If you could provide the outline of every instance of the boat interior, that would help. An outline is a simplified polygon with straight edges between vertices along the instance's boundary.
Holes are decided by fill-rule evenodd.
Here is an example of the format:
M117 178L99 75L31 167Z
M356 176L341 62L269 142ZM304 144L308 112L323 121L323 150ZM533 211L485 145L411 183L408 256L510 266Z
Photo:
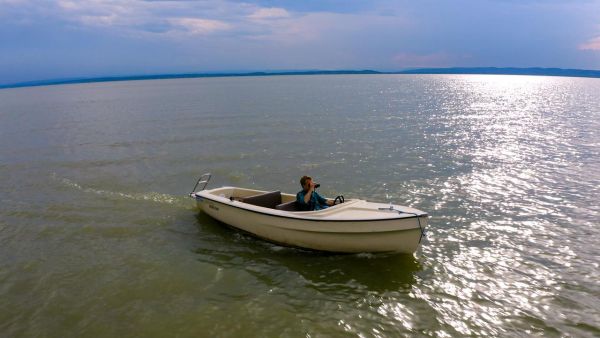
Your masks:
M279 191L268 192L256 190L237 188L231 188L222 188L211 191L211 194L218 196L223 197L257 206L279 210L288 211L301 211L296 202L296 196L289 194L283 194Z
M395 206L391 204L375 203L365 201L357 199L351 199L339 201L344 205L338 205L322 210L316 211L304 211L299 209L296 203L296 194L281 193L280 191L265 191L233 187L224 187L203 191L204 193L233 201L237 201L261 207L283 211L308 213L312 216L327 217L333 219L372 219L395 218L397 214L402 214L402 217L412 217L417 213L419 217L428 215L419 210L404 206Z

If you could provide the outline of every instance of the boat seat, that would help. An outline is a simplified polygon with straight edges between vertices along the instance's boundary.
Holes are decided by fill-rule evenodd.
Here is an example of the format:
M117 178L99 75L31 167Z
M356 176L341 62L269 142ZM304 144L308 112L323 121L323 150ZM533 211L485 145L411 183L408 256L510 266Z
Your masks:
M277 210L290 211L301 211L296 201L291 201L289 202L277 205L276 208Z
M256 195L240 199L242 202L262 207L270 208L275 209L281 202L281 192L279 191L272 192Z

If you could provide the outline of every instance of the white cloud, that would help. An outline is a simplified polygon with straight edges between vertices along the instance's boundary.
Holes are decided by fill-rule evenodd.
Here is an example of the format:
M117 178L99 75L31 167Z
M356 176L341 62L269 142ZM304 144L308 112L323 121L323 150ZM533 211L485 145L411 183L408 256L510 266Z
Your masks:
M115 27L122 31L135 30L135 27L143 24L153 19L150 10L152 5L141 1L129 1L111 0L107 1L95 0L80 1L66 0L59 0L57 13L55 15L69 22L76 22L86 26L92 26L110 28Z
M291 16L289 12L282 8L277 8L273 7L271 8L260 8L248 16L251 20L263 20L272 19L287 18Z
M580 50L595 50L600 51L600 36L594 38L589 40L585 43L581 44L579 47Z
M308 41L320 41L328 36L334 38L345 35L349 32L371 31L377 27L382 28L396 27L397 17L366 14L347 14L327 12L311 12L295 13L279 7L261 7L252 3L215 0L193 1L84 0L56 0L52 2L41 0L0 0L0 4L10 2L12 7L20 7L19 17L32 19L24 22L31 22L41 18L50 19L53 25L62 22L72 27L74 25L116 36L140 37L144 39L163 38L191 38L195 36L210 36L227 31L229 36L234 36L240 41L267 41L288 45L298 45ZM14 23L18 20L7 15ZM3 10L0 5L0 18Z
M84 26L97 27L114 34L132 36L149 37L154 36L183 37L197 35L209 35L217 32L231 29L234 25L225 21L232 18L221 18L224 13L235 13L235 10L225 10L232 5L217 1L201 1L142 1L120 0L89 0L85 1L65 0L58 0L58 9L56 15L69 22L76 22Z
M118 16L114 15L94 15L96 16L88 15L84 15L80 17L79 18L80 22L87 25L94 26L92 25L101 26L108 26L112 25L116 23L118 19Z
M81 6L81 2L79 5L77 2L71 1L60 0L57 2L60 7L66 10L78 10Z
M111 15L115 16L132 15L136 16L139 10L143 14L148 6L143 2L111 0L107 1L93 0L82 1L64 0L60 0L56 2L60 8L63 9L64 13L78 14L91 16L98 15L107 16Z
M186 31L191 34L195 34L202 35L210 34L214 32L230 29L232 26L222 21L196 18L172 18L167 20L173 25Z

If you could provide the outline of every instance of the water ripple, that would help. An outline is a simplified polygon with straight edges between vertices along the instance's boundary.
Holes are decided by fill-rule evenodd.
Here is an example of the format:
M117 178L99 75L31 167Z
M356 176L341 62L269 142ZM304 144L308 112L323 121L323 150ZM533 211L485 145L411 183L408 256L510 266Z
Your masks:
M8 311L0 311L0 331L9 336L63 335L144 336L350 336L373 337L404 336L600 336L600 269L598 244L600 217L600 82L596 79L579 79L515 76L410 76L384 75L165 80L44 87L0 91L0 159L0 295ZM431 217L426 238L416 255L329 255L270 244L228 228L194 209L194 202L185 196L199 174L213 172L212 186L229 185L297 192L298 178L307 173L319 179L323 195L393 202L428 211Z

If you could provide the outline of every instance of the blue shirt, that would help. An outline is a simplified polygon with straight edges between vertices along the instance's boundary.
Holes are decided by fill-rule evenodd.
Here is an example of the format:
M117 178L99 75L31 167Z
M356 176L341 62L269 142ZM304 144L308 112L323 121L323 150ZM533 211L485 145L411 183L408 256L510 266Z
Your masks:
M320 210L328 208L326 199L321 196L315 191L313 191L309 203L305 203L304 198L307 192L303 191L298 192L296 196L297 202L301 210L304 211Z

